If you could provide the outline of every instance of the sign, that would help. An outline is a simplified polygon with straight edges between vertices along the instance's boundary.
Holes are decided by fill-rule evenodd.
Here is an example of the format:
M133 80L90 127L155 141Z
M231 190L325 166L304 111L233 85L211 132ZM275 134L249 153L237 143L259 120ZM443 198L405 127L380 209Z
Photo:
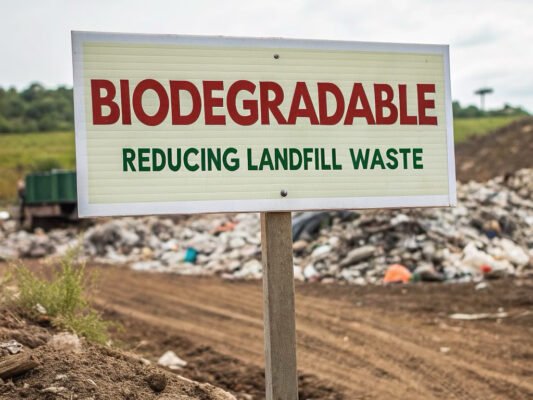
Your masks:
M291 219L291 210L434 206L448 206L456 203L448 46L295 40L153 35L137 35L73 32L73 51L78 202L79 216L261 211L265 333L266 400L298 398Z
M79 215L85 216L218 212L435 206L455 205L456 200L448 46L352 42L72 32Z

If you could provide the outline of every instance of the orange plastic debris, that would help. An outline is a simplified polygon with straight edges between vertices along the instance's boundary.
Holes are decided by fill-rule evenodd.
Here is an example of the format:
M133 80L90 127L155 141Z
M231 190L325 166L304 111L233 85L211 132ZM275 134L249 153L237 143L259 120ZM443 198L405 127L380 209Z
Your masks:
M394 264L389 266L385 274L384 279L384 283L406 283L410 281L412 275L410 271L404 266L400 264Z
M228 221L215 228L212 233L228 232L234 230L237 224L237 223L232 221Z

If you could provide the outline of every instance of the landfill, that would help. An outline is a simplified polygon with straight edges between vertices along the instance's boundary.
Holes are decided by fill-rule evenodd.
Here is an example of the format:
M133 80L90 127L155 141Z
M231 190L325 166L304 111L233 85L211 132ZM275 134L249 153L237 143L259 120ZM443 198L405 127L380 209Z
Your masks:
M312 212L293 213L294 278L301 281L340 282L359 285L414 281L463 282L533 274L533 169L523 169L514 173L485 182L457 183L457 206L450 208L387 209L363 211ZM260 279L262 275L260 221L257 212L219 215L199 215L187 217L127 217L99 220L83 232L74 227L47 231L37 229L31 233L18 229L14 220L0 221L0 260L62 256L70 248L79 246L82 257L91 262L128 265L134 270L171 273L185 275L215 275L225 279Z

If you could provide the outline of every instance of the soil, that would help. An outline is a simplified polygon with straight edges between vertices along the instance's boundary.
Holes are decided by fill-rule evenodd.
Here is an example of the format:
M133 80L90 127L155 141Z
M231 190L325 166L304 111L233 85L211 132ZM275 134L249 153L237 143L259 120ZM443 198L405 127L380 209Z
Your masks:
M482 136L476 136L463 143L458 144L455 149L456 153L457 178L461 181L475 180L481 182L499 176L512 173L523 168L533 168L533 117L525 117L493 132Z
M405 399L532 399L533 393L533 278L490 281L487 289L476 290L474 284L434 284L424 283L395 286L351 286L336 284L296 284L296 306L300 400ZM232 393L240 400L264 399L262 301L261 281L232 282L210 277L189 277L132 271L127 268L94 265L89 267L99 275L98 291L93 293L92 302L110 319L119 322L123 327L112 332L114 348L86 344L83 354L59 354L46 344L52 334L49 327L29 325L4 312L0 316L0 342L10 337L24 344L41 361L38 368L0 386L0 399L59 399L68 394L77 393L79 399L219 399L216 388L202 384L209 383ZM155 367L159 356L171 349L188 363L177 372ZM505 311L505 318L465 321L450 319L452 313L494 313ZM159 396L153 389L159 381L162 372L167 382L165 390ZM62 386L66 388L60 395L42 392L51 386ZM140 356L151 361L153 366L143 365ZM68 377L57 383L57 376L62 374ZM182 393L182 397L171 397L171 393Z
M338 284L297 284L296 311L301 400L308 399L529 399L533 398L533 279L490 281L488 289L476 290L474 284L413 284L402 286L346 286ZM94 298L95 304L124 325L123 331L114 334L125 348L134 350L154 361L168 350L174 351L189 363L179 374L203 382L208 382L237 394L241 399L263 399L263 364L262 294L260 282L229 282L214 278L190 277L136 272L125 268L95 267L100 275L99 291ZM504 309L507 318L466 321L449 319L451 313L495 313Z
M140 357L107 347L87 343L83 343L80 352L54 347L47 343L53 333L50 328L44 328L26 321L2 308L0 318L0 342L15 339L24 346L23 353L30 353L38 366L25 373L0 382L0 400L34 399L53 400L51 399L132 400L156 399L163 400L232 400L232 396L208 384L202 384L185 379L175 374L168 373L159 368L145 365ZM18 355L2 354L0 360Z
M187 360L187 367L182 369L177 373L190 379L200 382L208 382L229 391L239 399L264 399L264 370L258 365L246 362L229 355L220 353L210 346L201 344L167 330L136 319L132 319L125 315L110 311L104 311L104 317L118 321L122 328L113 334L118 346L140 353L146 358L156 363L158 358L170 348L182 358ZM299 399L341 400L345 398L342 393L311 375L300 371L299 376Z

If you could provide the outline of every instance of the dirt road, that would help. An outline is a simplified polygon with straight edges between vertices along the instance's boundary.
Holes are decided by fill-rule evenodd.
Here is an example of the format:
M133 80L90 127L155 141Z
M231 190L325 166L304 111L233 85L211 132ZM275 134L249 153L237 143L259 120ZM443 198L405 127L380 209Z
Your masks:
M317 377L315 385L330 385L331 393L323 398L368 399L533 399L533 280L493 282L489 289L476 291L472 285L419 285L404 287L355 287L313 284L297 285L297 329L299 370ZM143 340L135 349L156 355L174 345L180 352L208 345L210 351L237 359L245 365L250 365L259 377L263 361L262 300L260 282L228 282L213 278L183 277L142 273L109 267L100 269L101 284L95 301L118 319L127 324L121 339L131 342ZM449 318L449 313L495 313L502 307L509 316L500 320L456 321ZM229 363L219 365L220 371L229 368ZM199 351L189 351L192 358Z

